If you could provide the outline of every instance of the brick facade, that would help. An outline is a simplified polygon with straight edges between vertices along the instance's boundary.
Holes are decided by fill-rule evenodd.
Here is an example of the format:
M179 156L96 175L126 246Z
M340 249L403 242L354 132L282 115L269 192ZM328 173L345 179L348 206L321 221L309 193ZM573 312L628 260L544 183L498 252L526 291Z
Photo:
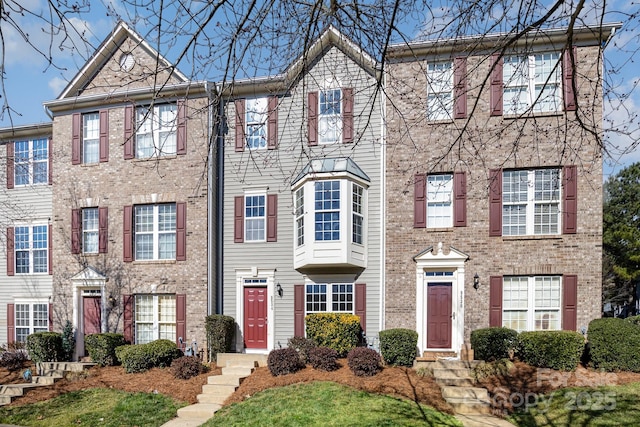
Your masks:
M490 116L489 80L490 66L488 51L468 54L468 50L427 53L417 60L415 52L391 51L394 58L388 67L387 141L386 242L385 328L416 328L416 310L422 302L416 300L416 263L412 258L426 249L443 243L445 255L451 246L469 257L464 266L464 302L452 311L464 312L464 341L468 342L470 331L489 326L489 281L491 276L526 275L577 275L578 284L577 327L579 331L601 314L602 224L602 178L601 135L602 103L598 46L578 46L576 62L579 111L523 117ZM575 164L578 175L577 233L535 236L489 237L489 190L491 169L560 167ZM466 172L466 226L440 229L414 228L414 186L416 174ZM467 55L467 117L443 122L427 122L426 115L427 84L426 75L427 61L441 60ZM480 280L479 290L473 288L473 276L477 273ZM580 116L586 127L578 125L576 114Z

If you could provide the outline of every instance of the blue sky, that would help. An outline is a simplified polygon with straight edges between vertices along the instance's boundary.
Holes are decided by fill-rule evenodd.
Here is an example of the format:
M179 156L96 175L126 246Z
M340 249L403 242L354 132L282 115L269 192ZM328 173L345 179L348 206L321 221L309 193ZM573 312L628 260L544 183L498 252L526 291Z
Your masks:
M53 45L49 45L50 38L41 21L32 16L13 14L21 29L38 48L46 52L50 47L56 67L49 64L43 55L27 45L17 32L1 21L5 47L5 100L11 109L11 115L5 110L0 118L0 127L38 123L50 121L41 103L56 98L116 24L115 11L127 20L128 10L120 3L109 3L92 1L90 12L73 15L70 20L76 30L89 40L90 46L82 44L76 34L65 40L60 36L55 36ZM623 26L616 34L605 51L605 58L608 63L608 78L617 93L624 94L623 98L613 98L611 102L605 101L606 116L613 121L605 122L604 126L629 129L630 137L624 137L611 133L606 135L605 139L610 155L605 158L605 177L618 171L626 165L640 160L640 149L621 155L624 150L640 138L640 126L636 115L640 108L640 92L637 88L640 78L640 71L634 62L639 60L640 38L640 23L637 18L638 6L630 2L616 0L608 3L609 10L616 10L605 16L604 22L622 22ZM47 3L43 0L19 0L20 5L31 11L41 10ZM144 28L141 23L131 25L144 36ZM160 52L172 60L171 53ZM189 76L182 64L178 67ZM446 5L440 9L446 12Z

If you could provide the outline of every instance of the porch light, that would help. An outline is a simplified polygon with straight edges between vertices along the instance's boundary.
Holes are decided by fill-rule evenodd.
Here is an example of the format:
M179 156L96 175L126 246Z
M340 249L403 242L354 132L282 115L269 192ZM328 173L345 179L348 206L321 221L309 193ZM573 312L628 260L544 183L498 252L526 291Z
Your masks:
M478 290L480 283L480 279L478 273L476 272L473 278L473 285L474 289Z
M278 282L276 285L276 291L279 297L282 297L283 295L283 289L280 283Z

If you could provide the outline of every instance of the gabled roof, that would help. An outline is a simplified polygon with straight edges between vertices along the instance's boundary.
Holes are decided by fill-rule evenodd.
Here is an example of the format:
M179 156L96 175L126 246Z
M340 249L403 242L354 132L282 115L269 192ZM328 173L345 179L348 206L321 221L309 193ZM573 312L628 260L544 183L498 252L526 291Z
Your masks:
M335 46L370 74L376 76L380 71L380 67L377 61L356 43L331 25L290 65L280 74L258 78L243 79L234 81L232 86L225 88L225 92L235 96L240 95L255 94L255 86L260 86L261 91L268 92L277 92L288 88L303 75L316 60L324 55L331 46Z
M449 248L449 252L444 255L442 243L439 243L435 254L433 250L434 246L430 246L413 257L413 260L417 262L422 261L439 259L444 260L465 260L470 259L468 255L458 250L451 246Z
M188 82L188 78L179 71L168 61L154 49L137 33L121 20L116 26L110 36L105 39L84 66L62 92L57 99L61 100L65 98L77 96L87 85L92 79L102 68L106 62L119 52L119 48L126 39L130 38L135 41L137 45L159 61L158 62L163 68L172 69L174 77L182 82Z
M70 281L79 281L88 282L103 281L108 278L102 274L92 267L88 266L81 271L72 277Z

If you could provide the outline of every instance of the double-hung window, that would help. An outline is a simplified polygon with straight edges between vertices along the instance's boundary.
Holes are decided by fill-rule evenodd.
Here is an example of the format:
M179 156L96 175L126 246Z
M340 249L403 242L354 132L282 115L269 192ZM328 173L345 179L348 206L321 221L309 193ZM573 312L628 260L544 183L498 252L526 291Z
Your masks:
M441 228L452 227L453 223L453 175L449 174L443 174L439 175L427 175L426 201L427 205L427 227L432 228L443 227Z
M525 56L505 56L503 66L503 82L504 86L503 101L504 114L521 114L531 109L534 112L554 112L562 110L562 71L559 61L560 55L557 51Z
M99 113L82 114L82 160L84 164L93 163L99 163L100 121Z
M354 313L354 287L352 283L324 283L320 284L307 284L305 297L306 305L306 313L336 312L349 313Z
M14 185L48 184L48 140L44 138L38 139L22 141L16 141L14 148Z
M176 135L177 125L177 104L162 104L149 107L140 107L136 109L136 158L145 158L177 155Z
M354 183L352 185L352 243L363 244L364 222L364 188L361 186Z
M169 203L167 204L145 205L135 206L134 211L135 237L135 260L170 260L176 258L176 203Z
M16 274L48 273L48 225L36 225L34 226L18 226L14 228L15 260L15 270Z
M435 62L427 64L427 117L429 121L444 120L450 120L453 116L453 71L451 62Z
M263 194L259 195L245 195L245 241L265 241L266 219L266 196Z
M516 276L516 277L503 277L503 294L502 313L503 326L513 329L519 332L538 330L557 330L561 328L561 276Z
M502 212L502 235L525 235L558 234L560 230L560 169L538 169L536 170L503 171L502 192L503 203Z
M304 218L305 214L304 205L304 187L300 187L295 193L295 218L296 240L296 245L300 246L304 244Z
M98 208L84 208L82 211L82 249L83 253L98 253L99 249L99 213Z
M135 344L142 344L147 343L159 339L165 339L176 342L176 295L155 295L135 295Z
M326 181L319 181L315 182L315 241L335 241L340 240L340 181L336 180L328 180Z
M49 307L48 303L15 303L15 341L25 343L28 335L39 332L44 332L49 330Z
M263 149L267 147L267 131L268 109L268 98L246 99L246 133L247 147L250 149Z
M341 140L342 134L342 93L341 89L322 90L319 94L319 103L318 130L319 142L323 144L335 143Z

